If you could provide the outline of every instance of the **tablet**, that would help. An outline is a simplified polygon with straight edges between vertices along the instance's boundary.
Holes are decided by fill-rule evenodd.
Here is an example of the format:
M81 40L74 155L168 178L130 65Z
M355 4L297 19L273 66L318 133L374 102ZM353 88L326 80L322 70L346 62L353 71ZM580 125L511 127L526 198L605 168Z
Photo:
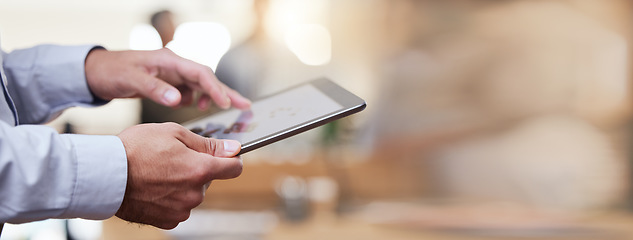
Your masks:
M344 89L330 80L323 78L301 84L257 100L252 103L250 110L244 111L236 109L227 110L183 124L193 132L202 136L219 139L233 139L239 141L242 145L240 155L289 137L361 111L367 106L364 100Z

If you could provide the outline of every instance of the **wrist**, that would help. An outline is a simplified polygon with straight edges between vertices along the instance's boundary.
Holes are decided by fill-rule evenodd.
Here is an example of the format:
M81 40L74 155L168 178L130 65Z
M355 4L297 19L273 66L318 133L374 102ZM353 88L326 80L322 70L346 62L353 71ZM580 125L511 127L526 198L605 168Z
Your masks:
M85 70L86 80L89 90L93 97L93 103L105 103L113 99L111 98L99 93L100 85L103 81L102 79L99 79L99 65L101 62L102 56L108 52L104 47L98 46L94 46L88 53L85 60Z

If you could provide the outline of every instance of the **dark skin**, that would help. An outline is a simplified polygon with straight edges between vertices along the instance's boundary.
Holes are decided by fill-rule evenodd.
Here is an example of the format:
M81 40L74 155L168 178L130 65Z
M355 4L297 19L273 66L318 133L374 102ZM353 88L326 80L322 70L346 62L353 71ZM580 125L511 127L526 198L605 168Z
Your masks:
M202 137L175 123L164 124L147 124L130 127L118 135L125 148L128 164L128 180L124 198L116 216L127 221L148 224L165 229L172 229L188 218L191 210L200 204L211 181L217 179L228 179L238 177L242 171L242 161L237 155L241 147L238 141L220 140ZM90 89L97 97L104 99L146 97L164 105L174 107L196 103L200 109L206 109L212 101L221 108L235 107L241 109L248 109L251 102L219 81L210 68L182 58L167 49L152 51L118 51L92 50L87 57L85 67L87 82ZM197 95L201 95L197 100L193 97Z

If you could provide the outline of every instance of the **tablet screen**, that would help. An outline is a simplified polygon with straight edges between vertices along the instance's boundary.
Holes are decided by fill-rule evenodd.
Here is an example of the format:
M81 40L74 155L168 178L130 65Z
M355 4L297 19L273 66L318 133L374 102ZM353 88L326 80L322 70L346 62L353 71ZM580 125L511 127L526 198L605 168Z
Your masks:
M243 144L251 142L287 129L313 120L342 109L344 107L332 99L311 84L306 84L289 91L259 100L253 103L250 111L242 111L234 109L218 113L188 125L192 131L206 137L221 139L233 139L237 140Z

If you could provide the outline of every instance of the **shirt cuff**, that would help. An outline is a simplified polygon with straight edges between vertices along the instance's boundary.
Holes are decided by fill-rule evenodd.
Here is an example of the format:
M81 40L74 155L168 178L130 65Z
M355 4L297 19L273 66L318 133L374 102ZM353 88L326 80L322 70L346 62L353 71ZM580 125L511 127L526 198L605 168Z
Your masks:
M115 136L101 136L79 135L62 135L68 138L72 142L75 153L77 177L69 206L61 218L72 218L79 217L87 219L100 220L112 217L118 210L123 200L126 188L127 180L127 158L123 144L119 138Z
M46 98L62 104L69 104L76 103L89 105L95 101L86 80L85 65L85 61L89 53L93 50L99 47L94 45L82 45L78 46L58 46L42 47L42 51L41 55L50 56L56 56L38 60L42 72L54 77L45 80L58 80L53 83L45 83L48 90L44 92L50 95Z
M75 82L70 85L67 85L69 92L75 93L67 95L75 97L69 101L74 102L81 106L99 106L107 104L109 101L96 97L91 90L88 84L85 69L85 61L89 54L94 50L101 49L105 49L104 47L92 45L85 45L81 46L59 46L60 50L65 50L67 58L70 58L66 61L75 66L70 67L77 70L68 72L73 76L68 77L67 79ZM73 62L72 59L81 59L84 61L77 61ZM57 55L62 55L61 53Z
M45 45L40 45L32 48L16 50L6 55L3 64L8 82L8 91L15 102L21 124L44 123L54 118L65 109L76 106L90 106L101 105L106 103L95 98L90 90L86 80L85 61L90 51L100 47L93 45L69 46Z

